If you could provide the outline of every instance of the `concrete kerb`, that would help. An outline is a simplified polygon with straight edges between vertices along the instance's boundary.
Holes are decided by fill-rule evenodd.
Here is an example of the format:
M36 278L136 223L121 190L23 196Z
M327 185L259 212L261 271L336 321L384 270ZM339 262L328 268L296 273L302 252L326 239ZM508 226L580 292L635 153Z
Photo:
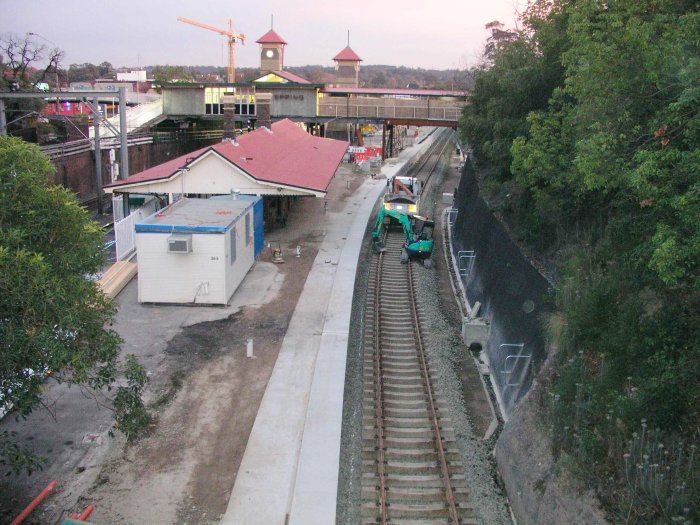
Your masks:
M326 237L315 260L297 305L254 423L227 509L220 524L335 524L345 368L351 304L357 263L364 232L377 200L384 190L384 182L381 178L366 180L339 214L329 214ZM383 170L383 175L389 177L399 172L412 157L431 143L432 139L403 151L398 163ZM351 222L344 220L350 212L354 216Z
M491 373L491 367L487 352L482 352L482 357L489 372L489 381L497 401L498 411L503 421L507 422L509 418L506 411L500 392L495 382ZM496 421L492 421L483 439L489 440L497 428L498 424L496 413L482 373L479 373L493 416ZM449 249L451 261L455 276L459 276L458 262L452 250L452 224L448 222L447 227L449 238L449 246L445 249ZM461 298L469 316L472 314L472 308L468 298L465 286L461 279L457 278L457 284L461 292ZM476 367L479 371L483 365L472 355ZM455 291L455 300L461 300L457 296ZM454 291L455 289L454 283L452 283ZM448 213L446 208L444 213ZM445 216L442 220L446 220ZM452 274L450 278L452 281Z
M292 525L335 524L344 385L350 315L350 309L346 306L352 297L359 253L368 221L374 209L374 205L383 191L379 192L371 191L371 197L363 197L364 202L354 221L338 266L338 275L345 278L335 280L329 303L328 315L325 323L314 375L300 453L298 469L292 497L288 523ZM406 160L386 170L386 178L405 170L409 159L429 144L421 144L415 150L406 152Z

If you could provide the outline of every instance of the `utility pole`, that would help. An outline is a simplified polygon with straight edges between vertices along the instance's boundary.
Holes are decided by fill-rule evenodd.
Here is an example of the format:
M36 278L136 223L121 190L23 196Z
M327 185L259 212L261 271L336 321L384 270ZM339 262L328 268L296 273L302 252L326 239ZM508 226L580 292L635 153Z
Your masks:
M104 212L102 194L102 168L100 142L100 130L99 125L100 115L94 113L95 109L99 109L99 101L96 96L94 99L93 119L94 125L94 145L95 167L96 185L97 207L97 211L99 215L103 215Z
M126 112L126 92L125 87L119 87L119 106L120 128L120 161L119 180L125 180L129 177L128 146L128 130Z
M6 130L7 125L6 121L5 104L4 100L0 98L0 136L3 136L7 134L7 128Z

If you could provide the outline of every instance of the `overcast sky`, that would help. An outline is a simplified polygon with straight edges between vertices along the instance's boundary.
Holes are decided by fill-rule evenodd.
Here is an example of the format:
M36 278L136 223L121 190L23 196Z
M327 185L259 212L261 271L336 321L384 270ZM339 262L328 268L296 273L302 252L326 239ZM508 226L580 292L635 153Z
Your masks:
M259 67L259 55L257 39L270 29L270 15L274 14L274 28L288 43L285 53L285 66L333 65L332 57L345 47L349 28L351 46L367 64L382 64L440 69L469 67L477 64L487 34L483 25L496 19L510 27L514 26L516 8L525 4L524 0L377 0L372 1L266 0L248 1L232 0L119 0L112 2L99 2L84 0L0 0L0 34L12 33L21 36L29 32L37 33L66 52L62 67L75 63L108 61L117 67L161 64L225 66L228 61L224 38L215 33L177 21L178 15L226 29L228 18L233 19L235 31L246 35L247 43L236 47L236 64L240 67Z

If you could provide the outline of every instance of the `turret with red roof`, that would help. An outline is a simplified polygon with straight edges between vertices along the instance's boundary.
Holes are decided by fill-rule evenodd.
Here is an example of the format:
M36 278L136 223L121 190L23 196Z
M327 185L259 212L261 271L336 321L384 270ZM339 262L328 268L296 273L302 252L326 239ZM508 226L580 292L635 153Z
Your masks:
M284 48L287 43L280 35L273 30L271 22L271 29L256 41L261 47L261 65L260 67L262 71L279 71L283 70L284 54Z
M360 63L362 60L353 49L349 46L349 30L348 33L348 45L333 58L336 63L336 69L337 73L335 87L359 87L359 77Z

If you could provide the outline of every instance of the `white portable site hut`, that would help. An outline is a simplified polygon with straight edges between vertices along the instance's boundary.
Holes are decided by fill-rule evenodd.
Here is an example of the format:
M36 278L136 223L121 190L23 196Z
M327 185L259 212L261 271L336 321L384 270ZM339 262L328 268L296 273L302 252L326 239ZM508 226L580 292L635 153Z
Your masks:
M174 203L136 224L135 229L138 271L138 301L143 303L212 304L227 304L229 300L251 267L254 261L254 210L255 200L224 200L190 199L185 198Z

